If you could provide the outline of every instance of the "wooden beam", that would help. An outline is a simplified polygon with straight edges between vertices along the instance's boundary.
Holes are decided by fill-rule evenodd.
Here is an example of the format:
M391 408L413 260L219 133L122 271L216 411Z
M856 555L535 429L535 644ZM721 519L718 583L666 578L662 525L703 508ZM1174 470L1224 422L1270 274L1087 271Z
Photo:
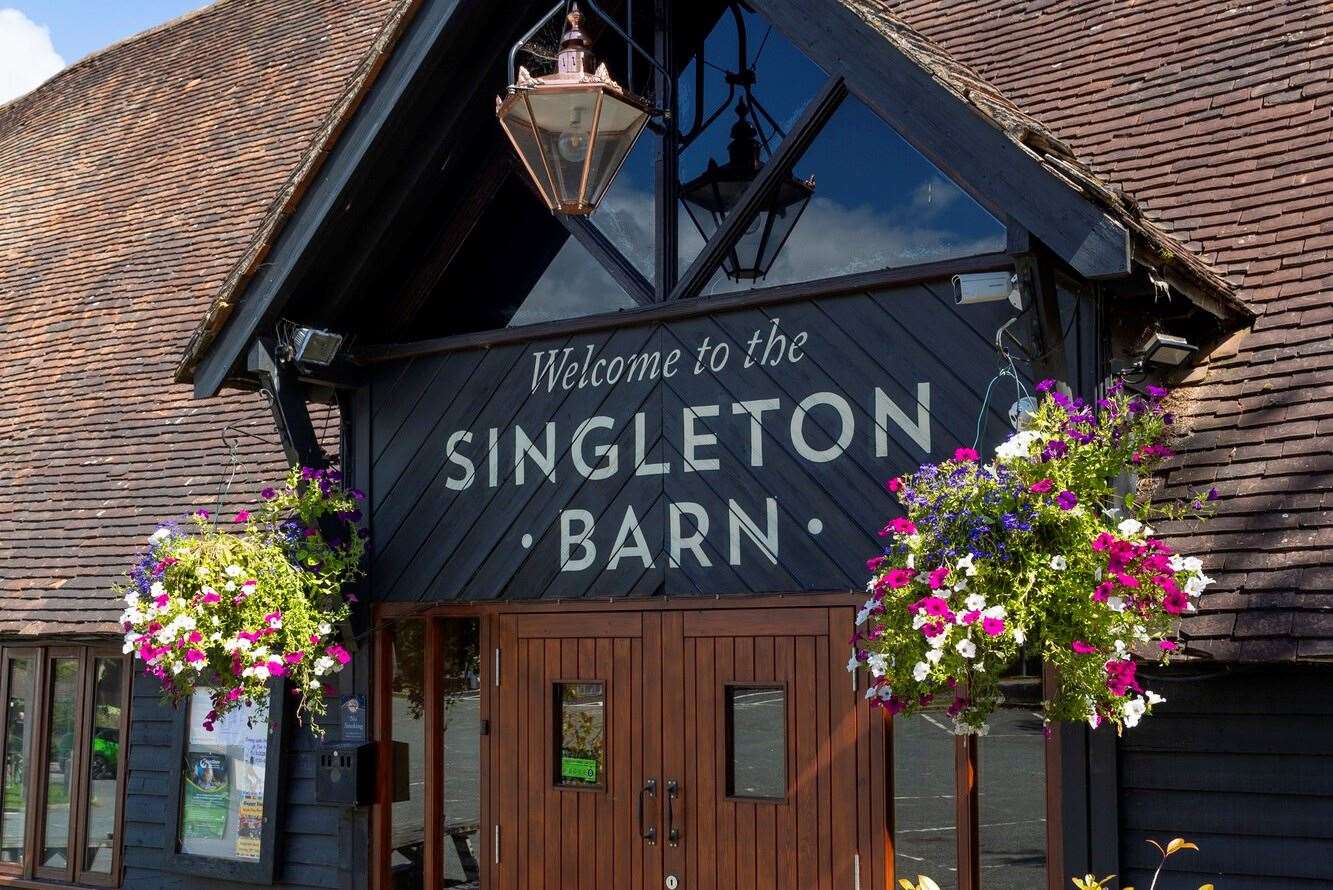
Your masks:
M842 77L836 75L829 78L807 106L780 145L742 195L735 206L682 276L668 297L672 301L696 297L709 282L726 256L730 253L755 214L802 155L848 93Z
M570 233L601 265L635 302L645 306L654 303L654 293L653 286L624 254L610 242L602 232L586 217L556 213L556 217Z
M576 335L631 325L674 320L737 309L774 305L819 297L828 297L945 280L955 274L997 271L1013 268L1013 259L1005 254L985 254L978 256L841 276L836 278L756 289L702 300L675 301L613 312L511 328L468 333L398 344L365 345L357 348L351 360L362 365L434 355L471 348L532 340L557 334Z
M513 169L512 156L508 151L491 151L475 170L468 170L462 182L464 191L452 214L428 251L420 259L416 270L401 291L398 313L402 319L396 330L398 336L409 336L416 322L416 315L428 302L446 271L475 227L484 210L494 197Z
M667 109L670 119L661 139L655 170L656 194L654 301L665 302L673 290L678 279L679 224L679 131L677 122L676 93L665 72L656 70L655 77L657 97L672 95L672 107ZM655 28L654 53L660 64L670 71L675 71L674 48L673 4L667 0L654 0Z
M957 96L920 65L899 51L888 39L839 0L754 0L753 5L785 36L830 74L843 76L851 90L913 146L998 218L1016 220L1083 276L1090 279L1117 277L1130 273L1130 238L1127 229L1044 167L1038 159L1012 141L995 122Z
M273 345L265 340L257 340L253 344L247 360L247 369L258 377L264 391L268 394L276 428L289 464L313 467L326 467L329 461L318 441L308 410L304 387L297 378L296 371L290 362L279 360L275 355Z

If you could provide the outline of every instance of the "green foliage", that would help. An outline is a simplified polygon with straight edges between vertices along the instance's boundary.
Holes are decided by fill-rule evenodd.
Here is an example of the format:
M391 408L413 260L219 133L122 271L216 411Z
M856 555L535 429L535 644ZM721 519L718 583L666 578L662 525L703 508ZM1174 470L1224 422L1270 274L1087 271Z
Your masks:
M204 510L194 513L186 531L167 526L158 529L124 590L126 609L122 617L126 652L134 652L174 704L189 699L197 688L209 688L213 708L203 723L209 729L217 718L242 705L266 706L271 679L286 677L292 685L299 717L316 718L326 711L323 681L351 660L346 650L336 642L337 628L350 612L342 588L359 575L365 545L357 529L360 493L342 491L338 471L294 468L281 489L264 489L262 502L251 512L240 512L231 527L218 527Z

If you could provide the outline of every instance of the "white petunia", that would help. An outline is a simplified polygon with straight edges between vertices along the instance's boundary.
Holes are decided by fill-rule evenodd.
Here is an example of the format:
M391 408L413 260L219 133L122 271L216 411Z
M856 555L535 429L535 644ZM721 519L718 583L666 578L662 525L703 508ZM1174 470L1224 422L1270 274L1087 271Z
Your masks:
M1006 617L1006 611L1004 607L999 605L995 605L989 607L982 611L982 618L1002 619Z
M235 578L243 574L243 570L239 565L232 564L225 567L225 572L228 577Z
M976 645L969 639L962 639L957 643L955 648L962 657L969 659L974 658L976 654Z
M972 577L976 575L976 570L974 564L974 558L973 554L969 553L959 559L955 565L956 569L963 572L968 577Z
M162 582L156 580L150 587L150 595L154 597L160 596L165 592L165 588Z
M941 649L929 649L925 656L926 660L931 664L938 664L942 657L943 653Z
M1067 560L1065 556L1061 555L1056 555L1051 558L1049 565L1052 569L1058 571L1064 571L1067 567Z
M1202 568L1202 562L1200 558L1191 556L1192 557L1186 557L1183 561L1183 566L1184 570L1192 572L1201 572Z
M980 611L986 608L986 599L981 593L974 593L967 596L964 603L965 607L968 611Z
M196 568L195 573L197 577L202 579L210 577L211 572L209 568L205 566L200 566Z
M849 672L854 672L860 667L860 661L854 651L848 661L845 669Z
M1146 705L1143 699L1137 698L1131 698L1122 704L1122 710L1124 725L1131 728L1137 726L1146 711Z
M968 585L966 578L961 578L953 586L953 591L958 592L964 591Z
M918 662L913 669L913 677L915 681L920 682L924 681L929 674L930 666L925 662Z
M906 560L906 568L911 569L915 569L915 554L908 552Z
M1146 690L1145 696L1149 705L1152 706L1165 702L1167 700L1158 694L1151 690Z
M1133 518L1129 518L1119 522L1118 529L1122 536L1128 537L1136 534L1143 528L1143 524L1139 521Z
M1012 634L1016 643L1021 646L1025 643L1026 636L1022 628L1015 626L1012 630Z
M331 625L327 622L321 622L318 626L317 631L319 635L326 636L331 633ZM872 600L871 603L867 603L867 607L870 607Z
M1123 597L1117 596L1111 596L1106 600L1106 604L1109 609L1115 612L1123 612L1126 607Z
M859 610L856 616L855 624L859 626L865 623L868 619L870 615L869 607L864 607Z
M149 536L149 541L155 544L160 543L171 536L171 529L163 527L157 529L153 534Z
M882 654L878 653L871 655L867 660L867 665L872 675L877 678L882 677L887 673L888 665L888 657Z
M995 456L1001 460L1011 460L1030 457L1033 445L1041 442L1041 435L1034 431L1029 430L1016 433L995 448Z
M139 597L138 593L134 591L130 591L125 595L124 600L128 607L132 607L137 606L139 602Z

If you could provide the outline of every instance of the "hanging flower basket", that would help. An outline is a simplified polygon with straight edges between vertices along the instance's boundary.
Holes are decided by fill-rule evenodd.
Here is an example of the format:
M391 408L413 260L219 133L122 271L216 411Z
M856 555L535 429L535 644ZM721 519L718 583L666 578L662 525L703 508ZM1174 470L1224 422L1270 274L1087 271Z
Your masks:
M271 678L287 678L298 701L298 717L313 720L325 712L324 680L350 662L349 652L337 642L337 628L348 616L352 595L343 588L360 574L365 532L358 530L360 491L343 491L338 470L294 469L281 489L266 488L256 509L237 513L233 524L218 526L204 509L193 513L187 526L164 525L155 532L123 591L127 607L121 617L126 651L144 662L144 673L158 679L172 705L189 700L197 687L210 689L212 708L203 721L207 730L223 715L243 705L266 707Z
M1150 386L1146 397L1131 395L1118 383L1096 406L1071 398L1044 380L1038 409L986 464L973 449L959 448L953 458L887 482L907 515L893 519L879 534L887 541L882 554L868 561L870 598L858 615L849 670L866 667L872 679L866 696L893 713L913 714L943 695L951 699L948 710L958 734L985 733L987 717L1001 704L1000 675L1019 655L1038 656L1056 669L1057 689L1043 704L1045 720L1083 720L1131 728L1163 698L1141 686L1133 654L1146 652L1165 663L1178 648L1177 623L1212 580L1203 573L1201 560L1179 554L1158 538L1150 522L1206 514L1217 491L1202 493L1186 504L1157 504L1117 488L1117 481L1150 472L1172 453L1166 443L1173 420L1164 403L1167 391Z

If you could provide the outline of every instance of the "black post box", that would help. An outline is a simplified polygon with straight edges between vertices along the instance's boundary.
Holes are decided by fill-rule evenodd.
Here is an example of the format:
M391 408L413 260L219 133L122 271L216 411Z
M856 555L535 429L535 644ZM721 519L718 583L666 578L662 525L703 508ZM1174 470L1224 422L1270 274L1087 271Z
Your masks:
M346 744L328 743L318 751L319 760L316 772L316 803L331 804L350 806L366 806L374 802L375 775L374 743Z

